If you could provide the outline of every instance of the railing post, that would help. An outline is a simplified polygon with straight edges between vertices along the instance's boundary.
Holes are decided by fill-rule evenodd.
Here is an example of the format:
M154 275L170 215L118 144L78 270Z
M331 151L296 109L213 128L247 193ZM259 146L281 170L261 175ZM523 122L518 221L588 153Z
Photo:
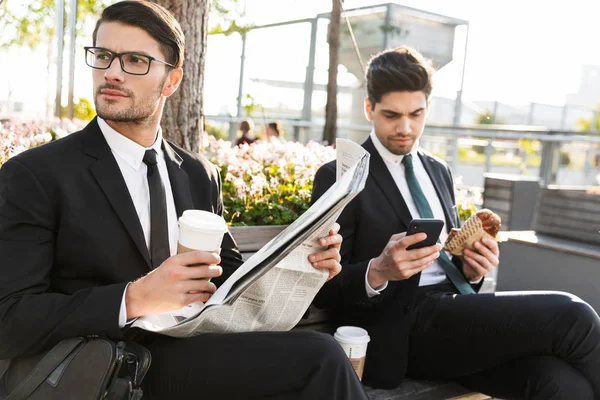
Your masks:
M544 185L548 185L556 183L560 160L560 143L551 141L544 141L542 144L542 157L539 175ZM549 134L555 134L555 132L550 131Z
M485 173L487 173L491 171L491 160L493 153L493 144L492 146L493 140L489 139L486 146L484 151L485 155L485 170L484 168Z

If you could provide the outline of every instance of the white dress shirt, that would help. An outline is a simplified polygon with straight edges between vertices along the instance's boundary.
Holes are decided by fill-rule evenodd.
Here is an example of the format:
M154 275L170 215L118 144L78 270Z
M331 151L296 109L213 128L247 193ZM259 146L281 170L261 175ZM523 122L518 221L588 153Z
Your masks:
M375 147L388 169L400 192L411 214L412 219L421 218L405 178L405 169L402 161L404 156L400 155L396 155L387 150L372 130L370 137ZM415 174L423 192L428 201L433 213L434 218L444 221L444 226L440 235L440 242L444 243L448 235L445 221L445 217L441 202L436 192L433 184L418 155L418 141L410 152L412 156L414 169ZM449 282L445 273L437 259L434 263L422 271L419 283L419 286L425 286ZM374 297L387 287L387 283L376 289L371 288L365 276L366 291L369 297Z
M148 149L122 135L109 126L104 120L98 117L97 121L101 131L113 154L121 172L136 210L145 238L148 249L150 245L150 217L150 197L147 176L147 167L143 160L146 150L153 149L157 152L158 169L165 189L166 198L170 254L176 254L178 238L178 224L176 210L168 173L162 148L162 131L159 126L155 143ZM127 324L125 296L124 291L119 318L119 327L123 327Z

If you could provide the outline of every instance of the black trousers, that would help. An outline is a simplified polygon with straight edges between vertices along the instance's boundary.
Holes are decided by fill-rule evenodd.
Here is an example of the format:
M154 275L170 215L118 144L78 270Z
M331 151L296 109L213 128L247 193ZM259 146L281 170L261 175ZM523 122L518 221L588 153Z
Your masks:
M330 335L309 331L293 331L289 332L274 332L231 334L205 334L186 339L177 339L158 335L142 342L152 352L152 364L144 383L144 399L179 400L250 400L254 399L351 400L364 400L368 398L349 361L341 348Z
M457 295L452 285L437 285L419 289L413 317L409 348L408 377L420 379L453 379L470 389L504 399L557 399L600 400L600 320L596 312L586 303L574 296L560 292L501 292L493 294Z

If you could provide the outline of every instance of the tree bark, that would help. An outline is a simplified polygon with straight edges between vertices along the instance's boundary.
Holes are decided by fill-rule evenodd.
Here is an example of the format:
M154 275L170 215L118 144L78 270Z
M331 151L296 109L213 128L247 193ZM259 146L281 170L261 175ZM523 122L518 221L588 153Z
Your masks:
M325 113L325 125L323 135L323 140L331 144L335 142L337 127L337 81L339 58L340 38L341 0L332 0L332 9L328 31L329 55L329 65L327 89L327 99Z
M210 0L153 0L168 9L175 17L179 21L186 39L185 58L183 69L183 80L180 87L166 102L161 124L165 138L192 152L198 152L200 148L200 134L203 130L204 122L203 96L204 92L204 71L207 47L208 20Z

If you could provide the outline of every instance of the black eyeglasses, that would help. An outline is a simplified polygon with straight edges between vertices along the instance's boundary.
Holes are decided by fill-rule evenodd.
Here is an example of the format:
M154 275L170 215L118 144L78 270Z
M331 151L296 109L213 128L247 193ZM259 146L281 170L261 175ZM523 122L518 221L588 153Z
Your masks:
M98 47L84 47L86 54L86 64L95 69L106 70L110 67L115 58L118 58L120 62L122 70L126 73L133 75L145 75L149 73L150 68L152 61L164 64L175 69L175 66L169 63L144 54L133 52L116 53L106 49Z

